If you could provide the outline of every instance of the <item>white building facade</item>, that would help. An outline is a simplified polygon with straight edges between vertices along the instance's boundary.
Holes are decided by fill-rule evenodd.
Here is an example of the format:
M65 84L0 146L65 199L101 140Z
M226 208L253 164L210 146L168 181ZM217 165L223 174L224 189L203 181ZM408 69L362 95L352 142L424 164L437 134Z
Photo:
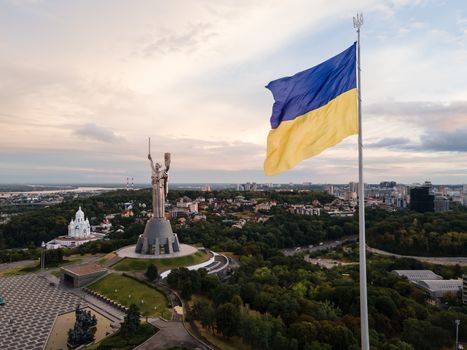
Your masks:
M103 238L106 234L92 233L91 228L89 221L85 216L80 206L75 215L75 218L71 220L68 226L68 236L60 236L46 243L46 249L54 249L71 247L75 247L85 243Z
M71 219L71 220L68 226L68 236L70 237L83 238L91 235L91 229L89 221L85 216L83 210L82 212L81 207L79 207L79 208L75 215L75 219Z

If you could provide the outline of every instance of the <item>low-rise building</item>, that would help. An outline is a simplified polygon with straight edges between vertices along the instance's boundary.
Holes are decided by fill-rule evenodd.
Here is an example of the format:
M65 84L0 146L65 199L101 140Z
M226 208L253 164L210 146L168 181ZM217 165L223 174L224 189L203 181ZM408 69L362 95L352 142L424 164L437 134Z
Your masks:
M443 297L443 296L448 293L456 294L462 290L462 279L456 280L424 280L416 281L415 285L426 292L431 298L436 299Z
M320 216L320 208L317 208L310 205L291 205L289 208L289 212L300 215L305 215L314 216L312 215Z
M83 265L77 265L65 267L60 267L60 281L64 284L70 286L74 288L79 288L89 284L93 282L97 279L107 274L108 270L101 266L94 264L87 264Z
M407 278L409 281L432 280L443 280L442 276L435 274L433 271L429 270L393 270L392 272L398 276Z
M462 290L463 281L460 279L443 280L442 276L436 274L430 270L393 270L392 272L401 277L405 277L406 278L417 287L424 291L433 301L434 305L438 303L438 299L449 293L456 294Z

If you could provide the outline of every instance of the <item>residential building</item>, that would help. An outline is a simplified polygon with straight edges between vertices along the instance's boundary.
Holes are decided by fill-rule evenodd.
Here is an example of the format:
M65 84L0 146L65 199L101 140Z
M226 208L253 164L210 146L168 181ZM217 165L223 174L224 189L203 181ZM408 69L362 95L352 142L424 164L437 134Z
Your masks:
M434 201L434 211L437 212L442 212L449 211L449 200L447 197L443 196L435 196Z

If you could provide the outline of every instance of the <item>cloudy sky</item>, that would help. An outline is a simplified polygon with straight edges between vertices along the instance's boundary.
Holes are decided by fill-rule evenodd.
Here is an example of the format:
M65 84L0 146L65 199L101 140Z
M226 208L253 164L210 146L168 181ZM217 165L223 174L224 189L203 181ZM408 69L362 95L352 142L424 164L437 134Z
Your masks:
M352 27L352 15L363 10L365 18L362 41L365 180L370 183L388 179L402 182L467 183L467 2L463 0L390 0L299 0L173 1L143 0L3 0L0 5L0 183L100 182L123 183L128 175L138 183L148 182L150 176L147 155L147 138L151 136L153 158L161 160L165 151L172 152L172 182L288 182L341 183L357 180L357 159L356 136L351 136L339 145L279 176L265 177L262 171L273 96L263 87L270 81L308 68L342 51L355 41L356 35Z

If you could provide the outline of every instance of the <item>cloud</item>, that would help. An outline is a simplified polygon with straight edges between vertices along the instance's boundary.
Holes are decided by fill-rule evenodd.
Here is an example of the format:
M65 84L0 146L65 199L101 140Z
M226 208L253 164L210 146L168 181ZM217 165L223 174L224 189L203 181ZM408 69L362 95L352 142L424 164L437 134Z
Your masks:
M62 6L51 6L46 1L10 0L22 6L0 5L0 33L12 33L0 37L4 54L0 61L0 131L0 158L13 166L24 153L38 152L28 160L38 165L48 164L54 177L64 181L92 174L84 169L120 169L147 180L147 136L152 136L154 158L160 159L165 150L173 153L173 178L182 173L186 181L196 172L200 180L221 182L225 179L280 181L347 181L356 167L355 137L302 164L294 170L276 178L263 178L262 172L272 99L263 86L267 81L304 69L329 57L354 39L350 20L358 9L365 8L369 26L362 32L364 41L363 62L365 136L367 147L365 162L372 165L372 178L391 173L391 169L400 169L414 178L437 168L447 174L467 167L466 153L435 153L434 149L463 150L461 136L454 133L465 126L467 84L465 79L467 54L464 43L454 40L466 27L462 18L445 14L434 21L422 11L413 11L412 6L424 5L429 11L451 9L458 12L455 6L445 5L442 9L409 0L336 0L331 7L326 0L295 0L287 2L259 0L217 1L144 1L136 8L131 1L64 2ZM444 32L431 33L429 29L443 30L446 18L459 18L457 31L448 38ZM17 179L22 171L1 171L0 179ZM64 165L84 170L66 173L52 167ZM403 36L393 35L401 27L411 30ZM45 169L35 170L50 182ZM441 158L456 162L456 170ZM388 96L407 101L386 101ZM413 165L415 157L420 163L419 168ZM71 154L73 162L63 163ZM376 37L386 37L381 43Z
M86 138L108 143L119 143L125 140L123 137L118 135L110 129L99 126L94 123L87 123L74 130L74 135L82 136Z
M157 54L166 55L177 52L183 52L190 53L200 48L201 45L205 45L209 39L217 35L212 29L212 26L208 23L198 23L196 24L190 24L183 32L172 32L167 34L161 35L157 38L151 40L151 42L144 44L140 51L141 55L146 58L151 58Z
M402 146L407 146L405 145L411 144L411 140L407 139L409 138L405 138L399 137L401 138L384 138L379 141L365 145L365 147L370 148L398 148Z
M365 112L373 116L380 116L396 118L405 122L410 122L425 128L430 128L435 127L447 130L457 129L467 124L467 101L462 100L445 102L439 101L388 101L380 103L374 103L365 108Z
M431 131L421 136L421 141L420 150L442 151L459 152L467 152L467 128L451 132Z
M368 148L376 148L395 149L411 151L426 152L467 152L467 128L463 129L449 132L438 130L429 130L420 136L420 142L415 142L407 138L384 138L376 142L365 145Z

